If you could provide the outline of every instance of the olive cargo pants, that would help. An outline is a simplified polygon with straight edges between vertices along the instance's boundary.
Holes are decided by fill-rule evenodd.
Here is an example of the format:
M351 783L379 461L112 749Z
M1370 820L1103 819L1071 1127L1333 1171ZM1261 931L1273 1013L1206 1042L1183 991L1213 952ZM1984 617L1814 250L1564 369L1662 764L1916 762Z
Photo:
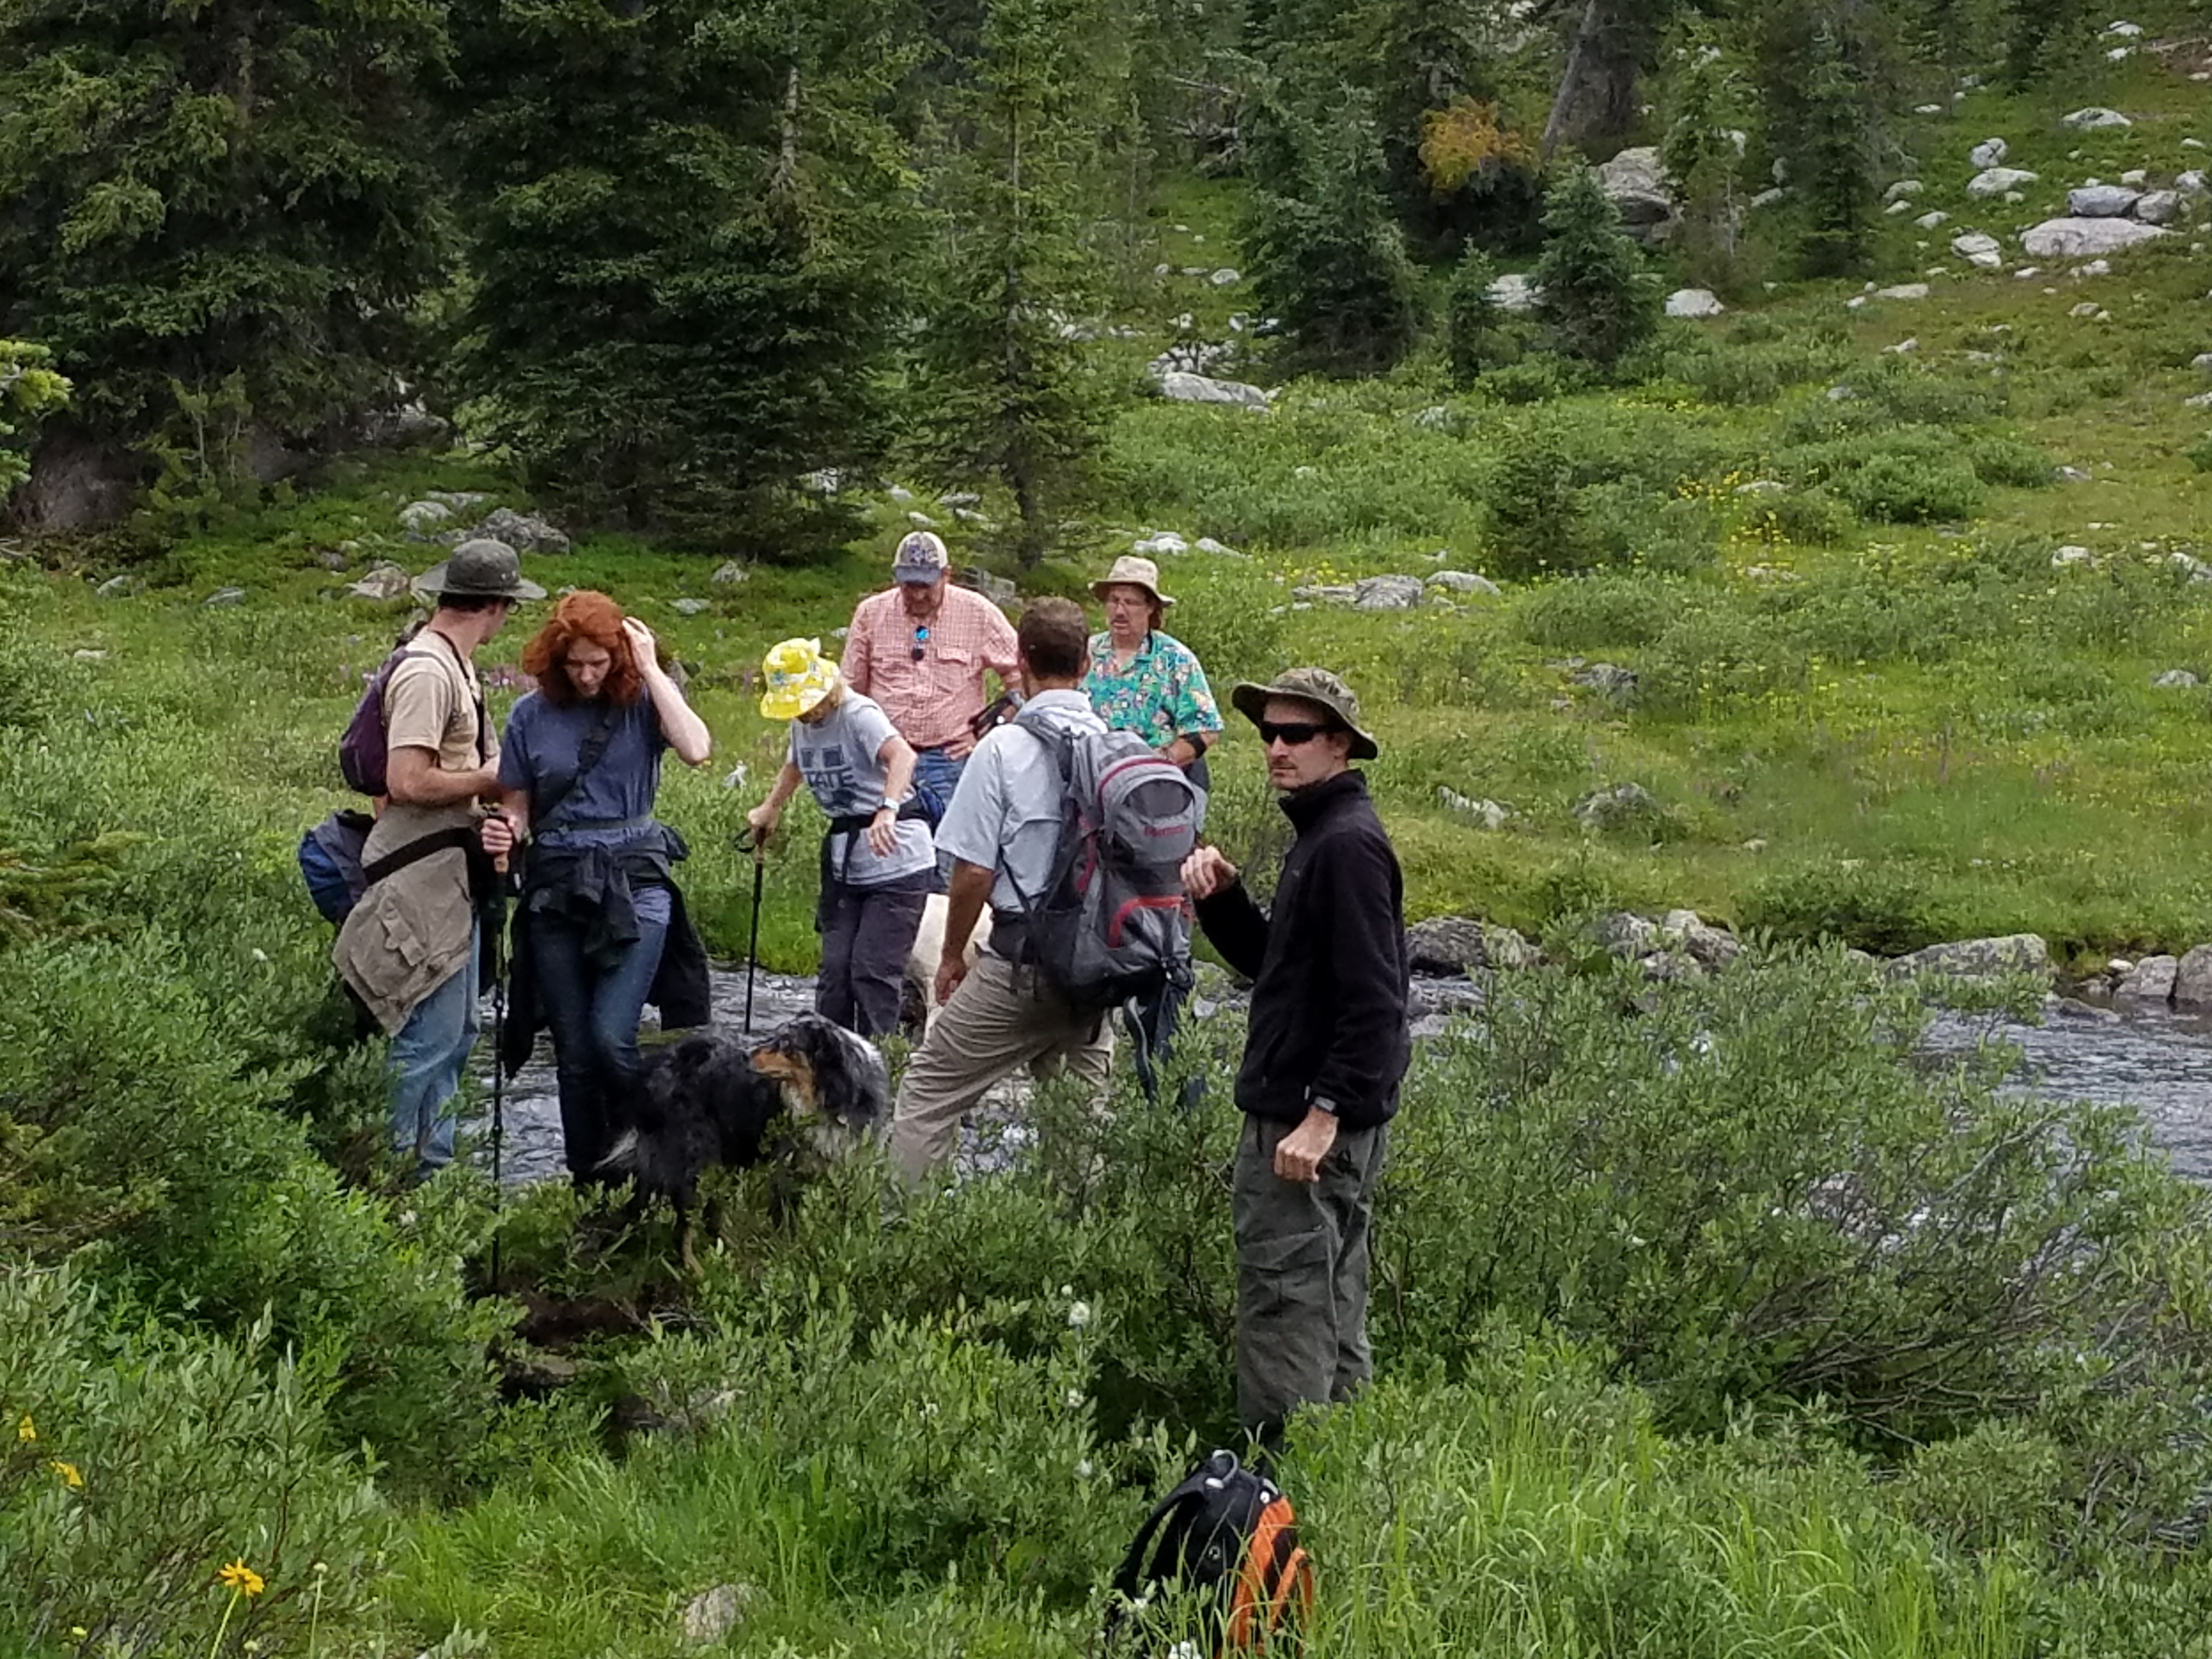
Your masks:
M1372 1367L1365 1326L1369 1287L1369 1234L1374 1187L1385 1159L1388 1127L1340 1133L1315 1184L1286 1182L1273 1173L1274 1150L1293 1127L1249 1115L1241 1132L1234 1175L1233 1217L1239 1267L1236 1337L1238 1417L1245 1429L1273 1443L1298 1406L1342 1401L1369 1377Z

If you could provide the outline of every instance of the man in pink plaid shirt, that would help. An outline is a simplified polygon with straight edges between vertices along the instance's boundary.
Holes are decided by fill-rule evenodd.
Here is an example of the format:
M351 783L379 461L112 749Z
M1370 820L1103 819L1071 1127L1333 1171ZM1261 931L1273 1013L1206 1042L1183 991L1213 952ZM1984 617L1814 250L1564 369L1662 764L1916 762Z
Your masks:
M971 725L987 707L986 671L996 674L1002 686L1016 684L1017 635L1013 626L995 604L983 595L949 582L949 556L942 539L930 532L916 531L903 538L894 557L894 587L861 600L851 621L841 669L851 688L874 700L918 756L914 781L935 825L977 740Z

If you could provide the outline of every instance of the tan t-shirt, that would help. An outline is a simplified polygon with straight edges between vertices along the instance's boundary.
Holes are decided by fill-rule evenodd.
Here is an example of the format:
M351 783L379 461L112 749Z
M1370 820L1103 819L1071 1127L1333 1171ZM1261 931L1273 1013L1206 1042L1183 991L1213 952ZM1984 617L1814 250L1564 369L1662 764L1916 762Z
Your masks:
M498 744L487 720L481 763L477 746L481 687L473 666L442 637L420 635L386 682L384 696L387 747L416 747L434 750L441 771L465 770L498 760Z

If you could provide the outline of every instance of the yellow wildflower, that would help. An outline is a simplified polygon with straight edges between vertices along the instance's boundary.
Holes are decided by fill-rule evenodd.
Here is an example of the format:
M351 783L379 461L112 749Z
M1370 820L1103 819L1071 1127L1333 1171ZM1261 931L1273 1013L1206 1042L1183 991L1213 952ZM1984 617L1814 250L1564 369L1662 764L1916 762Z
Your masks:
M52 1460L50 1463L50 1468L66 1486L73 1490L83 1488L84 1480L80 1471L74 1464L60 1460Z
M245 1565L241 1558L222 1567L217 1576L218 1581L235 1592L250 1599L262 1594L266 1587L263 1577Z
M28 1413L25 1413L20 1419L16 1431L19 1443L35 1443L37 1437L37 1431L33 1419Z
M88 1638L89 1633L86 1627L80 1626L70 1626L69 1635L73 1640L82 1641Z

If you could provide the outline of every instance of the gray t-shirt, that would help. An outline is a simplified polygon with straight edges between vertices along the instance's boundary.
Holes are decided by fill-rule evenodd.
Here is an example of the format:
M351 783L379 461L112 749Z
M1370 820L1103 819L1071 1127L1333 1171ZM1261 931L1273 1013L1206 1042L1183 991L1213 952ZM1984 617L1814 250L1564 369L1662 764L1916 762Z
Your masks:
M1042 897L1050 878L1063 815L1063 789L1055 757L1036 735L1009 723L989 732L969 758L938 831L937 845L956 859L996 871L990 903L998 911L1018 911ZM1108 728L1081 690L1052 690L1032 696L1023 709L1067 731L1098 733Z
M884 744L896 734L888 717L873 700L848 690L836 708L817 722L791 721L789 755L827 817L867 817L884 803L887 768L879 757ZM897 843L890 857L878 857L863 836L834 836L830 851L831 870L854 887L881 884L936 867L934 850L927 826L921 819L902 819L897 823Z

